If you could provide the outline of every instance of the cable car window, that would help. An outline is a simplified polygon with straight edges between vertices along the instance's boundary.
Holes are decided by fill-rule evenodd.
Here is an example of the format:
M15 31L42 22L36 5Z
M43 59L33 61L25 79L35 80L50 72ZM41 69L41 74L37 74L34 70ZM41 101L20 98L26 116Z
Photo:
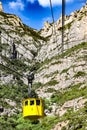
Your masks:
M36 105L40 105L40 100L36 100Z
M25 101L25 106L29 105L28 104L28 101Z
M34 105L34 100L31 100L30 103L30 105Z

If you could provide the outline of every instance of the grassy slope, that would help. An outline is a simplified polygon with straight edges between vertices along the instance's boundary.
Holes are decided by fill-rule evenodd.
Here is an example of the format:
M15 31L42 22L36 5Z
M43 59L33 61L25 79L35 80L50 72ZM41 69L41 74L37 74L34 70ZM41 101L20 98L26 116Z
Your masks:
M87 112L86 108L87 108L87 104L86 107L80 110L79 111L74 113L71 108L69 111L68 109L68 112L63 116L61 118L57 116L49 117L45 117L45 118L40 121L42 122L35 122L28 120L24 120L21 114L15 115L11 117L7 118L5 115L2 119L1 117L0 120L2 123L2 128L6 128L6 130L11 129L15 128L13 129L15 130L38 130L36 129L43 130L50 130L56 123L67 120L70 120L68 127L71 127L72 124L73 128L73 129L71 130L75 130L74 128L77 127L77 124L79 128L80 126L80 121L82 124L81 128L82 127L86 127L87 126L85 121L87 121L84 119L87 119L86 112ZM66 93L60 94L56 92L57 94L57 98L55 93L55 95L56 99L52 97L52 101L50 102L57 102L57 101L62 104L63 103L68 100L78 97L85 95L83 96L86 97L87 97L87 86L84 88L79 90L79 88L80 84L76 85L78 86L75 86L68 91L64 92ZM8 126L8 128L6 127L4 126ZM6 118L8 119L5 119ZM84 125L85 123L85 126Z

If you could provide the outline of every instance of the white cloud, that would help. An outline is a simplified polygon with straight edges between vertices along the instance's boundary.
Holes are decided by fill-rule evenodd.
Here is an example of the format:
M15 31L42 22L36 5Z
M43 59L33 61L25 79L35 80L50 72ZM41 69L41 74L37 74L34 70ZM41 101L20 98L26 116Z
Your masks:
M44 7L46 7L50 6L50 0L37 0L39 4ZM53 6L60 5L62 4L62 0L51 0L52 2L52 4ZM27 2L34 3L36 0L26 0ZM65 0L65 2L72 2L74 0Z
M39 4L44 7L46 7L50 5L50 1L48 0L38 0ZM53 7L54 6L63 4L62 3L62 0L51 0L52 2ZM74 0L65 0L65 2L72 2Z
M9 7L16 10L24 10L24 5L21 0L17 0L15 1L9 2Z

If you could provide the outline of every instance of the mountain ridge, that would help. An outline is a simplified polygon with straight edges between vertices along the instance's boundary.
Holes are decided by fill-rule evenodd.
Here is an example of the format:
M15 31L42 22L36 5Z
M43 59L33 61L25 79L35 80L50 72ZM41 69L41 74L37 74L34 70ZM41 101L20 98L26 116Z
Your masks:
M86 105L87 97L87 93L86 95L87 87L87 29L87 5L86 5L80 9L82 10L77 11L73 13L69 16L65 16L64 35L64 40L63 53L62 50L62 46L61 41L62 43L61 20L61 16L56 23L53 24L45 23L45 27L39 31L33 29L23 24L18 17L4 13L5 12L0 12L0 29L1 33L0 38L0 86L1 93L0 96L1 100L0 107L0 120L1 128L6 130L10 129L17 130L23 129L32 130L37 130L38 128L41 130L51 130L61 129L70 130L70 129L74 130L81 127L85 130L87 126L85 121L84 112L86 114L87 103ZM33 88L36 93L45 100L45 112L47 116L39 122L25 121L22 117L21 100L27 96L27 79L23 78L24 74L26 76L31 70L35 72L35 79L33 83ZM12 60L11 58L12 52L13 43L15 44L17 52L17 58ZM78 119L74 116L77 115ZM54 31L54 25L56 30ZM84 122L80 121L83 119ZM55 36L55 31L57 32ZM79 125L82 124L82 126Z

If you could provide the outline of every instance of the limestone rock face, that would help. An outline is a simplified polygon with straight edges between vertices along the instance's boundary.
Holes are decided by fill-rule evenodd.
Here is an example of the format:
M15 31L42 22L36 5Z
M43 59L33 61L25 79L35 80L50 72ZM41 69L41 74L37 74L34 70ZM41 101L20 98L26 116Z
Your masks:
M31 64L29 63L33 63L34 60L36 55L37 55L38 49L39 49L41 44L46 41L42 39L44 38L40 36L39 35L35 29L30 28L24 24L22 23L21 19L17 16L12 14L8 14L3 12L0 12L0 32L1 30L0 38L0 63L4 64L5 65L8 63L2 58L4 56L6 57L8 62L12 59L9 58L11 58L13 51L13 43L14 43L16 48L17 54L17 60L23 61L22 64L23 65L29 67L27 66ZM13 83L13 76L11 75L7 75L6 72L0 71L1 76L0 80L2 85L3 84L8 83L12 81ZM12 70L12 65L11 68ZM2 56L1 58L1 54ZM23 73L25 73L24 71ZM19 68L20 70L20 67Z
M65 16L64 29L64 35L63 37L64 41L63 45L65 46L62 47L62 29L61 31L62 25L61 16L57 22L50 26L49 25L47 22L45 26L43 27L46 28L41 31L41 35L47 38L49 38L49 39L46 44L42 46L42 47L38 53L38 56L36 58L41 61L43 61L48 58L49 59L50 59L54 56L56 56L56 55L61 53L63 47L63 50L64 52L68 49L82 42L83 42L87 41L87 21L86 23L87 19L87 5L85 5L85 6L81 8L81 10L76 11L70 14L72 15L68 16Z
M50 27L50 25L48 21L44 23L44 31L47 31Z
M3 11L2 2L0 2L0 12L2 12Z

